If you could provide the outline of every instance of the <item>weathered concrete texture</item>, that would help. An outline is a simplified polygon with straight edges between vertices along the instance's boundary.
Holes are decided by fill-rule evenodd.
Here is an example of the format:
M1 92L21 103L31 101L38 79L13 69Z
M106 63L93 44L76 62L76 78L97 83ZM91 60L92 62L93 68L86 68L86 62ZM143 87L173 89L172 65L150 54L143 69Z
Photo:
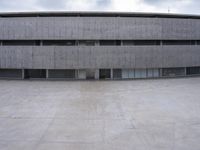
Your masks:
M3 39L121 39L172 39L199 39L200 37L199 25L200 25L199 19L158 18L123 17L21 17L19 18L0 18L0 38Z
M200 45L196 46L127 46L123 47L117 46L96 46L92 47L58 46L47 46L43 47L33 46L6 46L0 47L0 68L15 68L22 69L20 68L47 69L77 69L100 68L121 68L125 69L136 68L160 68L177 67L181 67L200 66L200 58L199 60L200 52Z
M200 150L200 98L200 78L188 78L186 79L146 80L105 82L74 82L24 81L0 81L0 149L3 150L134 150Z

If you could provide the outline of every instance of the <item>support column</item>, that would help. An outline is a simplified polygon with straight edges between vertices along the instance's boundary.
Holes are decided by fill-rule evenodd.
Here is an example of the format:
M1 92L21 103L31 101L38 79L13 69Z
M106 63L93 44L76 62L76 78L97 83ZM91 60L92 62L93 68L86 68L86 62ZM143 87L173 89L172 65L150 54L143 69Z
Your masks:
M162 68L160 68L159 71L159 77L162 77Z
M184 75L187 76L187 70L185 66L184 71Z
M23 68L22 71L22 80L25 79L25 72Z
M161 39L160 44L162 47L163 45L163 41Z
M40 40L40 46L43 46L43 42L44 41Z
M97 41L95 41L95 46L99 46L100 44L99 45L99 40Z
M111 78L113 81L113 69L111 69Z
M86 70L84 69L78 69L78 72L77 79L84 80L86 79Z
M99 80L99 69L96 69L95 72L95 80Z
M46 69L46 79L50 78L49 77L49 71L50 70Z

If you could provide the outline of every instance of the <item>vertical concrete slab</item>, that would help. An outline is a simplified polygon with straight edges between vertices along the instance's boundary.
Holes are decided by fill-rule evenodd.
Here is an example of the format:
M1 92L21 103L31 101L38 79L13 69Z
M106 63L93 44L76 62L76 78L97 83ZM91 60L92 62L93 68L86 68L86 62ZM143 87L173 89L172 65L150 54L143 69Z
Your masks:
M99 69L96 69L95 72L95 79L98 80L99 80Z
M78 79L84 79L82 80L86 79L86 70L82 69L79 69L78 72Z

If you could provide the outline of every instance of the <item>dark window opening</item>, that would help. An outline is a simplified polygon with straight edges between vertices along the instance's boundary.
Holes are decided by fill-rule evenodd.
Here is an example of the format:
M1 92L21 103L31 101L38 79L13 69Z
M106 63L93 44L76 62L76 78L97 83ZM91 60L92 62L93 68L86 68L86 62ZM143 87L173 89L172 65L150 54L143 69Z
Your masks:
M3 45L8 46L22 46L20 45L27 46L33 46L37 44L38 43L34 40L4 40L6 41L2 41L2 45L5 46Z
M75 40L68 40L70 41L62 40L44 40L43 43L44 46L70 46L75 45Z
M102 46L143 46L152 46L150 45L156 46L161 45L161 41L163 46L164 45L200 45L200 40L121 40L123 41L119 40L1 40L0 43L0 45L5 46L41 46L39 45L48 46L79 46L95 46L98 41L99 43L99 45Z
M165 40L161 42L163 43L161 44L166 45L195 45L195 41L189 40Z
M122 41L123 45L132 46L130 45L135 45L134 40L124 40Z
M162 76L167 77L180 76L184 76L185 74L185 68L163 68L162 71Z
M196 75L200 74L200 67L187 67L186 70L186 74L189 75Z
M145 45L143 46L148 45L160 45L160 41L158 40L138 40L134 41L134 43L136 46Z
M123 41L123 45L131 46L132 45L140 46L151 45L160 45L160 41L158 40L123 40L122 43Z
M87 69L86 72L86 79L90 79L91 80L95 79L95 69Z
M113 69L113 79L121 79L122 77L122 70L120 69Z
M65 79L63 78L70 79L75 79L76 77L76 71L73 69L69 69L65 70L49 70L48 73L49 73L48 77L51 78L62 78Z
M100 40L99 43L100 45L105 46L110 46L121 45L121 41L119 40Z
M25 79L36 78L46 78L46 70L44 69L25 69L24 72L24 77Z
M120 40L116 40L116 45L121 45L121 41Z
M100 69L99 72L99 78L102 79L110 79L111 77L111 70L109 69Z
M79 45L82 46L94 46L95 45L95 41L89 40L81 40L80 42L79 40Z
M0 78L22 78L22 70L20 69L0 69Z
M41 41L40 40L36 40L35 43L36 47L37 46L41 45Z

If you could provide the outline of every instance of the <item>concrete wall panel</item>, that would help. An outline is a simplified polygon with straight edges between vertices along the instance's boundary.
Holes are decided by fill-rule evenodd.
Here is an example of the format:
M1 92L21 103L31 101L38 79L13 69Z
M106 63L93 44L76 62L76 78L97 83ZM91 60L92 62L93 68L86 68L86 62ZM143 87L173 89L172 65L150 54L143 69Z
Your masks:
M187 19L165 18L156 18L118 17L21 17L17 18L0 18L0 39L200 39L200 33L199 29L200 21L196 19Z
M130 47L108 46L101 46L89 47L85 46L81 47L77 46L73 47L69 46L46 46L48 47L37 46L33 47L29 46L4 46L0 48L0 68L23 68L46 69L78 69L101 68L140 68L158 68L175 67L179 67L200 66L200 46L134 46Z

